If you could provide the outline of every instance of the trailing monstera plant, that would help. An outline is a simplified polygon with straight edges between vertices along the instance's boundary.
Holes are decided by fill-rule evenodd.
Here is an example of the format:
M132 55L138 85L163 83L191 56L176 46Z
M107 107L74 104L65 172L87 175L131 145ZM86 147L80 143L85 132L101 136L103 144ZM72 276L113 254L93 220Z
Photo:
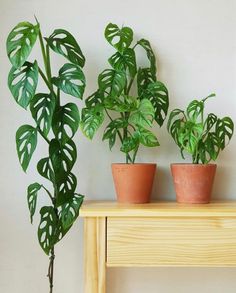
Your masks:
M169 132L180 150L182 156L184 159L184 152L189 153L192 157L192 164L172 164L171 168L174 181L177 198L178 202L189 203L208 203L210 199L213 182L216 170L216 164L210 164L210 161L215 161L220 153L226 146L232 137L234 130L234 123L230 117L218 118L215 114L211 113L206 116L204 114L205 104L208 99L214 97L216 94L212 94L201 100L193 100L187 107L186 111L179 109L175 109L170 113L167 127Z
M15 100L22 108L30 110L34 123L33 125L23 125L16 131L16 144L19 161L24 171L26 171L36 148L38 139L42 138L48 146L48 155L40 160L37 165L38 173L44 178L50 181L52 185L51 191L41 183L35 182L28 186L27 197L31 223L37 207L37 200L39 192L43 192L48 196L50 204L40 208L40 222L38 228L38 240L44 252L50 256L48 275L50 286L50 292L53 292L53 272L55 255L54 250L56 243L60 241L70 229L79 214L79 210L84 197L76 192L77 179L72 172L77 156L76 146L72 139L78 129L80 121L80 115L76 104L70 102L62 106L60 97L62 92L77 98L82 99L85 87L85 77L82 69L85 63L85 58L75 38L67 31L63 29L57 29L47 38L42 37L39 21L36 23L22 22L15 26L8 36L7 41L7 53L12 66L8 78L8 86ZM67 59L67 63L62 66L57 76L52 76L50 57L51 52L61 55ZM35 61L28 61L29 55L37 40L39 40L44 64L44 70L35 59ZM45 83L47 90L41 93L37 93L37 86L40 76Z
M161 127L166 117L169 104L168 91L165 85L157 79L156 59L154 53L148 40L142 39L133 44L133 32L131 28L127 27L120 28L115 24L109 23L105 30L105 37L109 44L113 46L116 51L108 60L111 67L101 72L98 77L98 89L90 96L85 100L86 106L82 112L82 121L81 126L84 134L91 139L102 124L106 115L110 121L106 128L103 136L103 140L108 140L110 149L113 147L118 138L121 144L120 150L125 153L126 159L126 163L134 163L140 144L149 147L154 147L159 145L157 138L150 129L155 121ZM139 47L145 51L147 57L148 65L144 67L139 66L137 60L135 50Z

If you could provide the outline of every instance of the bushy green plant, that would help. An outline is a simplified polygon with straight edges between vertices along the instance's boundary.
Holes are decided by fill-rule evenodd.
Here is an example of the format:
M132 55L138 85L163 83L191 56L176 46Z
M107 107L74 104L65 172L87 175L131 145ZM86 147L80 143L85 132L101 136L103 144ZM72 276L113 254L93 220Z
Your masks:
M232 137L234 130L234 123L230 117L218 118L215 114L211 113L204 117L205 103L209 98L216 96L212 94L199 101L194 99L187 107L186 111L179 109L174 109L169 115L167 128L173 139L180 149L182 157L184 158L183 151L189 153L192 157L192 162L196 164L200 163L207 164L212 160L216 160L219 154L226 146Z
M42 37L39 21L35 25L28 22L22 22L13 28L7 39L7 53L12 65L8 79L9 88L16 102L25 109L29 108L35 124L21 126L16 133L16 143L19 160L24 172L27 169L40 137L47 143L49 154L38 162L37 169L40 175L52 182L52 190L47 189L43 184L36 182L29 185L27 199L32 223L36 209L39 190L43 191L49 197L50 205L41 207L40 212L41 219L38 228L38 240L45 253L50 256L48 275L51 293L53 289L53 271L55 254L54 249L55 244L62 239L72 226L78 215L83 200L83 196L75 192L77 181L76 176L71 172L77 157L76 146L72 139L78 129L80 120L79 110L74 102L61 105L60 97L62 92L77 98L82 99L85 86L85 78L82 68L85 62L85 58L76 40L67 30L57 29L47 38ZM63 56L69 61L59 70L58 76L52 77L50 57L51 51ZM37 39L39 39L44 65L44 69L35 61L31 62L27 60ZM39 76L44 81L48 92L36 93Z
M157 71L156 64L156 58L148 40L142 39L133 44L133 32L131 28L127 27L120 28L115 24L109 23L105 30L105 39L112 45L116 51L108 60L112 68L104 70L98 77L98 89L90 96L85 100L86 106L82 112L82 121L81 126L84 133L88 138L92 139L94 135L103 122L106 115L110 121L104 132L103 140L108 140L110 149L112 149L118 137L121 143L120 150L125 153L126 159L126 163L134 163L140 144L149 147L154 147L159 145L157 138L150 130L154 121L161 127L167 114L169 104L168 91L165 85L156 78ZM135 51L138 47L142 48L146 52L148 64L145 68L138 66Z

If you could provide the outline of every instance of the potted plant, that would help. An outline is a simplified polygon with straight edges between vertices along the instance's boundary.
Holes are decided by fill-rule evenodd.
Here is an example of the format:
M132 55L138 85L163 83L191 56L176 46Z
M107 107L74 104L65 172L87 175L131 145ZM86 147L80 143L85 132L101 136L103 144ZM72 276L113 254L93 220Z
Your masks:
M12 65L8 78L9 88L16 102L25 109L29 108L35 125L23 125L16 131L16 146L20 163L24 171L26 171L37 145L38 138L42 138L48 146L49 154L38 162L37 169L40 175L51 182L52 188L37 182L28 185L27 200L30 213L31 224L37 207L37 199L39 191L48 197L47 204L40 209L40 222L38 228L38 240L43 250L49 257L48 275L50 288L50 292L53 292L53 277L55 252L54 247L65 235L69 230L78 216L83 199L82 195L76 193L77 179L72 172L77 156L76 146L72 139L79 126L79 111L75 103L69 103L62 105L60 97L62 92L77 98L82 99L85 86L85 77L82 70L85 60L81 50L75 39L67 30L57 29L47 38L42 37L39 21L35 25L28 22L22 22L15 26L8 36L7 41L7 53ZM58 76L52 78L50 55L52 51L65 57L68 61L60 68ZM37 39L39 39L44 65L44 70L36 60L32 62L27 60ZM39 76L44 82L48 91L41 93L36 93Z
M161 127L167 114L169 104L168 91L165 85L156 78L157 71L156 66L156 58L148 40L142 39L133 44L133 32L131 28L127 27L120 28L115 24L109 23L105 30L105 39L112 45L116 51L108 60L111 66L100 73L98 77L98 89L84 101L86 105L82 112L82 118L81 127L84 134L91 139L102 124L106 115L109 120L103 135L103 139L108 141L111 150L118 138L121 144L120 150L125 154L125 163L112 164L112 171L116 190L119 202L140 203L144 203L149 201L156 167L156 164L139 164L135 163L136 156L140 145L148 147L154 147L159 145L157 138L150 130L153 125L154 121ZM137 60L135 51L139 47L146 52L148 65L141 67L137 65Z
M226 146L233 135L234 125L230 117L218 118L215 114L211 113L204 117L205 104L208 99L214 97L216 94L212 94L201 100L193 100L187 107L186 111L175 109L170 113L167 127L169 132L177 145L180 149L181 154L184 160L184 152L189 153L192 157L192 164L171 164L171 169L173 177L175 189L177 197L177 201L181 203L209 203L216 169L216 164L209 163L211 160L215 161L220 153Z

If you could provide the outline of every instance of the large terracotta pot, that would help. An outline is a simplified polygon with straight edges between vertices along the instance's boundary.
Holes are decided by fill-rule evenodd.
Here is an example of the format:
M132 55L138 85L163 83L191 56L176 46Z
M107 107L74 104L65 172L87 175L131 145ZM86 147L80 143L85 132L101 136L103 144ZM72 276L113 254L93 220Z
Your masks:
M210 202L213 183L216 170L216 164L171 164L171 170L173 178L174 184L177 200L177 202L182 203L188 203L205 204Z
M156 169L156 164L131 164L114 163L112 166L112 173L118 202L125 203L146 203L150 202L150 199L152 188L154 178Z

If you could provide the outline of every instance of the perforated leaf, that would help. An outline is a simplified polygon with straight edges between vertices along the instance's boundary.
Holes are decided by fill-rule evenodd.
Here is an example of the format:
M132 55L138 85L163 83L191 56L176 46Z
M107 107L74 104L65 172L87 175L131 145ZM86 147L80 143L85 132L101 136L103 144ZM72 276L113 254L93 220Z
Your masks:
M219 139L220 147L222 151L232 137L234 130L234 124L231 118L229 117L225 117L221 119L219 119L217 120L216 127L216 134Z
M103 140L108 140L109 142L109 146L111 150L114 145L116 140L117 132L120 130L118 129L122 129L128 126L128 122L127 121L120 118L117 118L109 123L104 132L103 136Z
M51 128L51 126L53 114L55 107L55 100L54 96L50 94L40 93L35 95L30 105L30 111L31 109L32 116L36 122L38 127L39 127L44 134L46 136L47 136Z
M108 70L105 70L99 75L98 79L99 89L103 92L113 97L116 97L120 95L124 88L126 83L126 76L125 72L111 69L106 69Z
M219 154L220 150L220 146L219 139L215 133L214 132L210 132L204 141L200 141L199 146L199 153L200 159L203 164L207 164L208 163L212 160L216 160Z
M52 83L59 88L65 93L74 96L74 97L82 99L85 87L85 77L83 72L79 66L74 64L67 63L59 70L59 74L58 77L53 77L52 79Z
M194 122L196 122L197 118L201 115L202 115L202 114L204 110L204 102L202 101L194 100L188 105L187 109L186 113L187 113L188 118Z
M137 99L134 97L122 94L118 97L114 98L115 97L108 97L104 100L104 104L105 108L111 110L119 112L131 112L137 109Z
M171 132L171 128L172 122L173 124L176 119L177 121L177 118L181 120L185 119L184 118L184 111L180 109L177 108L177 109L172 110L170 114L168 119L167 126L168 132L172 133ZM175 137L174 135L173 139ZM172 132L173 134L173 131Z
M126 153L126 154L135 149L136 149L139 144L139 139L138 141L137 137L131 136L127 136L129 137L126 137L123 141L122 145L120 149L122 152Z
M99 104L102 104L103 103L103 99L104 97L100 91L98 90L95 92L87 98L86 97L85 103L86 107L91 108L89 107L93 107Z
M147 147L155 147L160 145L155 135L150 131L142 127L138 127L135 132L134 135L138 139L141 144Z
M90 139L92 139L104 120L104 112L103 114L104 109L102 105L101 104L97 104L96 106L85 108L82 111L82 117L80 126L81 126L82 131L85 135L87 137Z
M75 190L77 185L77 181L76 176L72 173L65 173L63 177L61 176L60 180L57 181L57 186L59 193L58 191L58 196L56 200L56 205L59 206L66 203L71 200L74 195Z
M71 62L76 65L83 67L85 63L85 58L80 48L80 47L74 37L67 31L63 29L56 29L50 36L49 38L45 38L48 44L53 51L62 55L68 59Z
M55 177L52 166L50 159L47 157L40 160L37 165L37 169L40 175L49 180L54 183Z
M28 57L36 41L39 31L39 25L34 25L28 22L22 22L15 26L8 36L6 45L7 47L7 54L14 68L19 68L24 64Z
M209 131L209 129L210 131L212 127L216 124L217 120L217 116L215 114L211 113L210 114L209 113L205 122L206 129Z
M8 85L11 92L14 98L19 105L26 109L33 97L35 93L38 82L38 66L36 60L34 63L26 62L24 64L21 68L18 69L13 67L12 68L9 73L8 78Z
M35 213L37 202L38 191L41 189L42 185L38 183L33 183L28 186L27 193L27 198L28 206L30 213L31 224L33 221L33 217Z
M140 98L145 98L144 91L145 90L146 90L149 84L152 83L156 82L156 76L152 74L152 72L150 68L139 68L137 78L138 94Z
M141 100L139 105L137 111L132 112L129 118L129 123L140 126L144 128L149 127L151 127L154 119L155 113L154 107L153 107L151 102L147 99L142 99L144 100Z
M154 75L155 77L157 69L156 68L156 60L155 55L153 51L149 41L145 39L141 39L141 40L137 42L141 47L145 49L147 56L150 62L150 69L152 73L152 75Z
M37 130L33 127L29 125L23 125L17 130L16 135L16 144L19 161L24 171L26 171L28 167L29 163L34 152L37 144Z

